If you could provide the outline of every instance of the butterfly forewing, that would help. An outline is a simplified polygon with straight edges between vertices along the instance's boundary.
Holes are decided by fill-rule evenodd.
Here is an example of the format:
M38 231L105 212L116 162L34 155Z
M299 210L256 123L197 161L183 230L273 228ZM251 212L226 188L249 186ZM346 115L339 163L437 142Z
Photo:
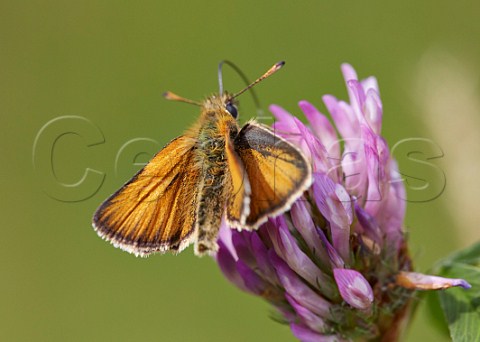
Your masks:
M280 213L288 209L293 202L307 189L311 182L311 172L310 165L299 150L283 139L275 135L269 128L254 122L249 122L243 127L234 141L235 149L243 164L247 173L251 188L250 203L250 211L245 223L245 227L255 228L269 217Z
M191 240L195 224L196 214L196 205L200 172L196 166L194 150L195 142L190 138L182 136L172 141L163 149L136 175L118 191L103 203L95 214L93 224L99 235L110 241L115 245L129 252L139 255L146 255L153 252L163 252L170 249L175 250L181 250L187 246Z

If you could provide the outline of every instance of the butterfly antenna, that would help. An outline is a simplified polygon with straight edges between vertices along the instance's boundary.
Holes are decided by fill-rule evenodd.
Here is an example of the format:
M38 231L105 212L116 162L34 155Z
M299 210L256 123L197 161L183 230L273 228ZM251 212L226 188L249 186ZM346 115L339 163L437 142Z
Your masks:
M163 95L165 99L175 101L182 102L195 105L198 106L202 106L201 103L191 100L184 98L169 91L166 91L168 92L163 93Z
M223 94L224 89L223 88L223 83L222 68L224 64L228 65L229 66L240 76L247 86L250 84L250 81L240 68L232 62L228 60L224 60L219 63L218 70L219 94ZM252 88L251 93L251 94L258 112L262 112L260 102L256 93Z
M256 80L247 86L247 87L233 95L232 98L233 98L237 97L253 87L254 86L260 82L273 74L280 69L285 65L285 61L280 61L274 65L266 72L260 77Z

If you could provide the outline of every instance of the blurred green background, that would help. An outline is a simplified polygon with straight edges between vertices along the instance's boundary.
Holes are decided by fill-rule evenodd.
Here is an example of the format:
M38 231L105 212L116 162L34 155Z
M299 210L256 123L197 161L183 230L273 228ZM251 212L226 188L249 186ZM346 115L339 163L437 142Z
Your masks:
M219 60L229 59L237 63L253 80L277 60L287 60L286 68L256 88L265 110L269 103L277 103L299 115L296 103L305 98L325 111L320 96L327 93L348 99L339 67L344 61L352 64L362 78L374 74L379 80L384 106L384 135L391 146L403 138L420 137L436 142L443 151L443 157L429 160L443 169L448 183L438 199L408 204L407 220L412 254L418 269L425 272L438 258L479 238L459 213L462 198L475 190L475 184L463 187L464 169L476 175L475 154L466 157L463 167L454 157L466 148L464 138L470 137L468 148L478 148L478 89L480 50L480 2L467 1L338 2L314 1L143 1L131 2L107 1L4 1L0 1L0 95L2 163L2 236L0 240L1 277L0 334L1 341L134 341L295 341L288 328L269 319L270 307L258 299L240 292L224 279L212 259L194 257L191 248L178 256L166 255L140 259L118 250L98 238L89 224L96 207L140 167L133 164L135 153L144 152L134 161L142 163L159 147L145 139L127 148L114 166L119 149L136 137L152 139L161 146L179 134L198 117L197 108L163 100L162 91L171 90L191 99L199 99L218 89L216 70ZM89 196L73 188L57 188L45 168L52 148L42 144L37 156L31 156L36 136L48 121L66 115L80 116L98 128L105 141L85 147L85 136L68 134L59 138L53 150L53 170L58 183L72 184L81 180L86 167L105 173L104 183ZM449 340L436 330L422 307L405 340ZM237 75L227 68L223 76L226 88L234 92L244 86ZM250 95L242 96L242 121L252 117L255 109ZM82 125L73 118L54 127L67 132ZM35 172L32 161L37 157L42 166ZM451 105L445 117L434 115ZM46 131L46 137L55 138L55 131ZM469 213L478 223L478 210ZM415 199L418 193L411 187L409 194ZM52 197L67 198L74 202L59 201ZM456 131L449 128L460 121Z

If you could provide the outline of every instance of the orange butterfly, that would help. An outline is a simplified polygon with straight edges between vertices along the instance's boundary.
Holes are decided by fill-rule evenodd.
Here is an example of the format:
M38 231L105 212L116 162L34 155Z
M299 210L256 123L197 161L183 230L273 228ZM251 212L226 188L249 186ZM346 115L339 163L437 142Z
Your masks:
M223 91L220 77L220 93L212 95L201 103L182 98L170 92L165 93L165 98L199 105L201 109L200 119L185 134L173 140L154 156L151 161L120 189L106 200L97 210L93 219L93 227L101 237L109 241L115 246L136 255L146 256L152 253L169 251L180 252L194 241L196 255L215 252L218 248L216 240L221 221L224 214L229 225L238 229L255 229L270 217L278 215L289 209L291 205L311 184L311 167L301 152L287 141L277 136L267 127L252 120L240 128L237 122L237 106L236 97L281 68L284 62L276 64L257 80L235 95Z

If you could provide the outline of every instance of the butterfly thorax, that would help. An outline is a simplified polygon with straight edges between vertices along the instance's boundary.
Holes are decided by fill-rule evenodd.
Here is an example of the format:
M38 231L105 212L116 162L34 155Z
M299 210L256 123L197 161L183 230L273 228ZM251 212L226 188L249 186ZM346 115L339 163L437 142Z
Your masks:
M198 159L204 172L205 176L213 175L220 175L222 171L222 164L226 162L225 151L225 147L226 139L234 139L238 133L239 127L235 118L226 110L225 103L228 99L228 95L224 95L220 97L217 95L213 95L205 100L202 107L201 116L196 127L197 151Z

